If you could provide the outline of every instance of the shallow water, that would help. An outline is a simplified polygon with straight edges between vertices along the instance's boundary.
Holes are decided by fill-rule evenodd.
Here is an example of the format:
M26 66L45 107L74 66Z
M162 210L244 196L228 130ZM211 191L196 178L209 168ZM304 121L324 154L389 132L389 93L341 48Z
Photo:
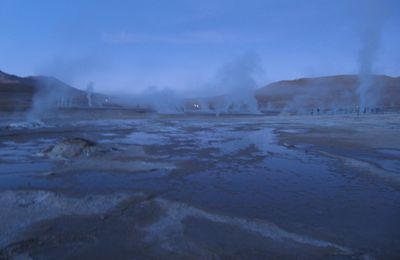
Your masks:
M400 253L400 226L398 222L400 215L400 191L367 176L363 176L342 165L336 160L311 152L308 145L289 148L279 144L275 126L266 120L245 118L229 119L212 119L201 122L197 120L165 120L160 119L132 120L118 124L112 121L101 121L96 124L96 134L91 133L85 126L94 122L80 122L74 126L59 126L73 128L67 135L90 136L100 143L108 144L119 143L119 154L98 159L98 166L90 169L77 167L53 176L47 176L45 172L55 171L70 164L57 162L36 155L54 139L46 138L47 133L38 133L21 142L10 137L2 141L0 152L0 189L30 188L34 189L66 190L84 194L90 193L139 191L159 194L163 199L184 203L189 206L183 210L199 213L190 207L195 207L219 216L234 223L242 221L230 221L232 217L250 221L259 220L274 224L287 231L340 245L353 251L381 258L393 258ZM116 171L105 169L108 161L142 161L147 163L166 162L174 164L176 168L159 168L133 172L129 167ZM390 158L382 162L382 168L399 173L398 160ZM396 152L383 149L377 154L367 154L368 160L379 160L381 155L397 156ZM144 148L145 155L132 155L129 151L130 146L140 146ZM288 128L287 133L307 133L305 128ZM200 213L210 220L210 213ZM100 130L101 126L105 129L103 134Z

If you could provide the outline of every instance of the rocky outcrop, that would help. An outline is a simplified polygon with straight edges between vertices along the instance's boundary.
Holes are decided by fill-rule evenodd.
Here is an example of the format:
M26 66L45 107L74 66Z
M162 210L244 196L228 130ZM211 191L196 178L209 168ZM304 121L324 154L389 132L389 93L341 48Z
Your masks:
M89 157L99 152L104 151L104 148L100 147L97 143L83 138L69 138L61 141L51 146L44 150L42 154L49 157L54 158L66 159L80 157Z

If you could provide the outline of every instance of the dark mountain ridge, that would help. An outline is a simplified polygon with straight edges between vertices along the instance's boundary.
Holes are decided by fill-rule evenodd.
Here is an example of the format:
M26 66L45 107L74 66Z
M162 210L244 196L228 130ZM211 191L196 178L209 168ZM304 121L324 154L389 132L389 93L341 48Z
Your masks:
M39 105L47 107L89 107L88 94L86 91L80 90L66 84L56 78L43 76L38 76L20 77L2 72L0 70L0 111L26 111L32 109L35 105ZM96 93L90 93L91 102L93 106L100 106L109 105L111 98L105 95Z

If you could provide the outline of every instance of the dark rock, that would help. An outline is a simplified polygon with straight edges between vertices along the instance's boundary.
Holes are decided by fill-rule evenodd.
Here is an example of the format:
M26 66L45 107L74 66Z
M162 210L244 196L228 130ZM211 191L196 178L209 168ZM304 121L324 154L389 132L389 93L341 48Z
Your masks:
M43 151L44 155L55 158L68 158L81 157L83 156L88 157L101 150L100 149L96 142L92 141L82 138L68 138L50 147Z

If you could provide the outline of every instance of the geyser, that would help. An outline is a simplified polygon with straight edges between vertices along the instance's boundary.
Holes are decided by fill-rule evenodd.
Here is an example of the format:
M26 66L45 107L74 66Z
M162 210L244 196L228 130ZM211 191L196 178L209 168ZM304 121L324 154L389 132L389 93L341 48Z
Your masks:
M383 26L383 18L384 14L382 5L380 5L378 1L366 1L362 7L363 15L363 23L364 27L362 30L362 43L358 58L359 64L359 81L360 81L357 92L359 96L359 107L360 111L365 112L376 105L376 98L371 90L374 84L373 69L373 65L377 57Z

